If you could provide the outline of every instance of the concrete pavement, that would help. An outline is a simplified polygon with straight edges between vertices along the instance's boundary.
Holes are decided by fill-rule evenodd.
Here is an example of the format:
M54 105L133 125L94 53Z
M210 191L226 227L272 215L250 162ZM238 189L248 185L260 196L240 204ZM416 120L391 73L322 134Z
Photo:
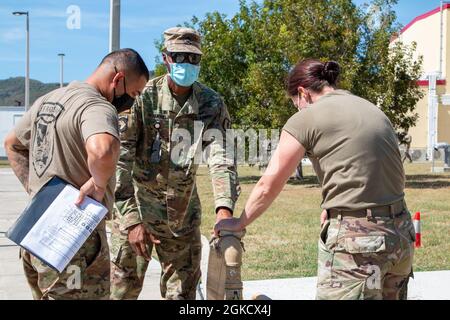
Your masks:
M0 300L19 299L32 299L31 294L22 271L22 266L19 259L18 248L3 235L26 206L28 199L22 188L10 169L0 168L0 296ZM283 299L294 300L309 300L314 299L315 295L316 278L279 279L244 282L244 299L249 299L256 294L264 294L275 300ZM409 299L419 300L426 299L435 299L450 300L450 271L439 271L437 272L423 272L415 274L415 279L410 280L409 293ZM156 260L152 260L149 267L140 299L160 299L159 284L160 266ZM206 264L208 253L208 240L203 237L204 249L202 255L202 271L206 276ZM206 283L204 275L201 283Z

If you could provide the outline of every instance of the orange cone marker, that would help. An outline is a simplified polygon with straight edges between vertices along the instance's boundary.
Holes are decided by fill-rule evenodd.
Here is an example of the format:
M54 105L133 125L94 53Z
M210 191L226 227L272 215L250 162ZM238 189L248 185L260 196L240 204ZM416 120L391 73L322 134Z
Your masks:
M414 226L416 235L415 248L420 248L421 246L421 225L420 216L420 212L416 212L414 216L413 221Z

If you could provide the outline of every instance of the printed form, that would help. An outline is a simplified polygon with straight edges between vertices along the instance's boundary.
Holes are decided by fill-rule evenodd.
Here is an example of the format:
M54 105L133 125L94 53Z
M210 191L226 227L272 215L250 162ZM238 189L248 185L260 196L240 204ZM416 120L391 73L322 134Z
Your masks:
M22 240L21 246L28 250L61 272L63 271L87 239L106 215L107 209L100 203L90 198L86 197L81 206L79 208L74 204L79 194L79 190L68 184L47 209L30 231Z

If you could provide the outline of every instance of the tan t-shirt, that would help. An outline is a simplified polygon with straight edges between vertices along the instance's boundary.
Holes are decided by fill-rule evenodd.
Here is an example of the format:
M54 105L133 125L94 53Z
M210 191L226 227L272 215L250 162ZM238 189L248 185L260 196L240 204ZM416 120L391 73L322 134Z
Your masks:
M322 97L312 106L297 113L289 119L283 129L297 139L305 148L321 183L323 200L322 205L323 209L331 209L352 210L390 204L403 199L405 178L396 134L389 120L381 110L371 103L346 91L337 90Z
M102 133L108 133L119 139L118 124L118 117L115 107L110 103L91 85L74 81L64 88L57 89L37 99L31 108L23 117L15 127L15 132L20 142L30 150L30 160L29 187L31 196L37 193L53 176L57 176L79 188L91 177L88 167L85 143L90 136ZM105 196L104 203L111 212L114 200L115 177L112 177L108 184Z

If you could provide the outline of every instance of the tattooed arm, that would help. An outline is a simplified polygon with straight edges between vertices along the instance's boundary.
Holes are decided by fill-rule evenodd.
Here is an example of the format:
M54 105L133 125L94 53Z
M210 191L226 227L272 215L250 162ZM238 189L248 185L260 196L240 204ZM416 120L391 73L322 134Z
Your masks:
M16 135L14 131L11 131L8 135L5 140L4 145L7 155L10 164L15 174L22 184L28 193L29 179L29 152L28 148L23 145L19 140Z

